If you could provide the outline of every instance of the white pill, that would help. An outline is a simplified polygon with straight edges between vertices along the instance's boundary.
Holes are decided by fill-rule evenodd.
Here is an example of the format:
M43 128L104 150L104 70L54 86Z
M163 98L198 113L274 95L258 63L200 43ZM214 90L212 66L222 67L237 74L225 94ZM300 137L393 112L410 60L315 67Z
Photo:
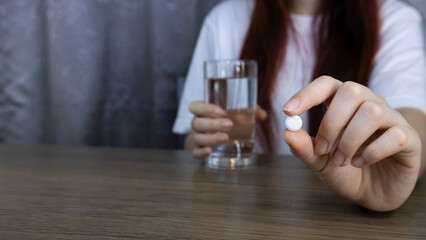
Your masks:
M291 131L298 131L302 126L302 120L299 116L295 115L297 116L292 116L288 117L285 121L286 128Z

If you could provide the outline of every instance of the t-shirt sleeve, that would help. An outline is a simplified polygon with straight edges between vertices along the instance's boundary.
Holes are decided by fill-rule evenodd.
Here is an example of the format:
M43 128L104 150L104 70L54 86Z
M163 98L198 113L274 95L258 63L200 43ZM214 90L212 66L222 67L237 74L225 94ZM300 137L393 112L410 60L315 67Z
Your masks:
M418 11L412 7L402 2L394 1L398 3L391 6L383 6L381 12L382 21L381 32L381 43L375 59L375 66L370 81L369 86L374 92L383 96L392 108L410 107L419 109L426 113L426 67L424 41L422 26L423 19Z
M215 35L211 26L208 21L205 20L201 29L194 52L186 79L176 119L172 131L178 134L183 134L188 133L191 129L191 122L194 116L189 110L190 103L194 101L204 101L204 86L203 67L204 61L210 60L215 58L215 47L213 38Z

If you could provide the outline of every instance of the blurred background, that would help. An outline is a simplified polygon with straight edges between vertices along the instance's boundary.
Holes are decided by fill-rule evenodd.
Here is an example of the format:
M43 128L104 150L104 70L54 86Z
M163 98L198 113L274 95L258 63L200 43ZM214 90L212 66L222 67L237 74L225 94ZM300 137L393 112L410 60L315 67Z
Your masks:
M203 19L210 9L222 0L0 0L0 141L11 143L35 143L77 145L94 145L128 147L163 148L177 148L182 146L182 137L173 134L171 130L176 114L180 90L184 80ZM410 2L426 13L426 0L410 0Z

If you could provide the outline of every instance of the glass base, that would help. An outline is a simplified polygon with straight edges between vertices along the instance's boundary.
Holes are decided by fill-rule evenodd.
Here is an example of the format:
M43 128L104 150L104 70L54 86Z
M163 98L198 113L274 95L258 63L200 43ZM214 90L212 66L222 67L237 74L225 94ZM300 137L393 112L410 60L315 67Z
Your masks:
M215 157L211 156L206 159L205 162L206 167L212 168L215 169L226 169L230 170L237 169L245 169L253 167L255 164L257 159L256 155L252 155L254 156L246 157L235 158L221 157Z

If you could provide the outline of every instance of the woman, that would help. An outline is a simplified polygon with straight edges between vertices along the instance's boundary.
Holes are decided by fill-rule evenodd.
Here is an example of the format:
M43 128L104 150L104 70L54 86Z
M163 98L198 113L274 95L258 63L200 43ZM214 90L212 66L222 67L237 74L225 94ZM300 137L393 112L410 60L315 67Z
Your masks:
M203 85L202 62L211 59L256 59L259 64L259 107L257 111L258 126L255 146L258 152L270 152L280 154L292 153L312 168L326 185L344 197L367 208L378 211L388 211L400 207L409 196L426 165L425 149L426 135L426 68L422 30L422 18L414 8L399 0L379 0L375 1L353 0L349 1L333 0L260 0L254 1L235 0L222 3L213 10L205 20L194 54L174 129L176 133L193 132L188 134L185 147L193 149L193 156L202 160L210 154L211 146L229 141L226 132L232 128L232 122L223 117L223 110L216 106L203 103ZM309 121L309 128L295 132L284 131L284 143L280 133L285 127L282 111L288 115L301 115L305 123ZM304 113L309 110L309 120ZM313 137L308 136L308 129Z

